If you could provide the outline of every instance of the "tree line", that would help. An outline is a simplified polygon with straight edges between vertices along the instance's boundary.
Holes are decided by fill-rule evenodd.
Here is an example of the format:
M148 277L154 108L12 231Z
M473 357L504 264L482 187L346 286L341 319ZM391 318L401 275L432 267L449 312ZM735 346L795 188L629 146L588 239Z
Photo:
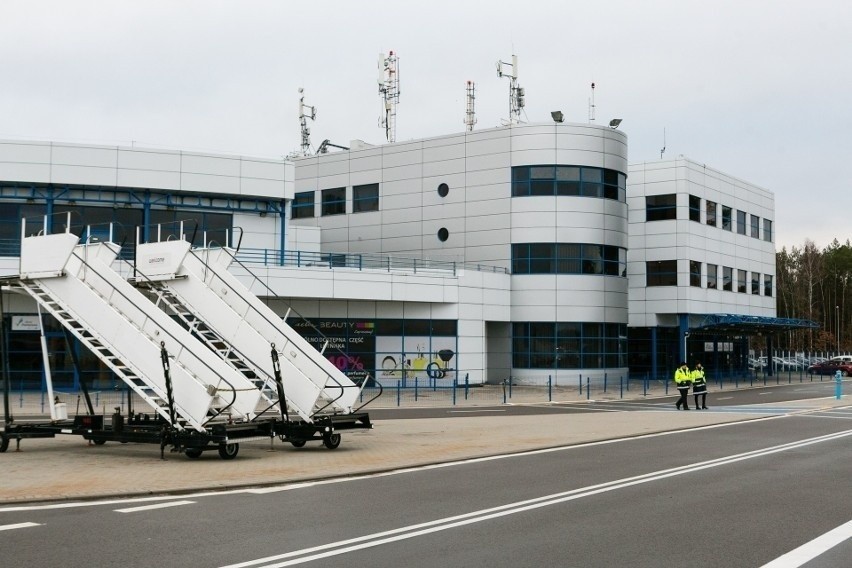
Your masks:
M777 317L803 319L815 322L820 326L814 329L799 329L787 332L777 337L778 348L785 350L806 351L838 351L844 353L852 350L852 331L851 327L852 295L852 246L847 238L846 244L840 244L837 239L821 250L811 241L806 239L802 247L792 246L789 252L785 246L776 255L776 287Z

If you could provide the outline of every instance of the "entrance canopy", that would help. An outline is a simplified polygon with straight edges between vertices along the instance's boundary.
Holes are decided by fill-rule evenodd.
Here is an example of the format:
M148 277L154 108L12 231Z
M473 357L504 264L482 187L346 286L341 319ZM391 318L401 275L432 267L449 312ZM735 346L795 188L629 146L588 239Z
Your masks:
M820 328L818 323L808 320L789 318L779 318L733 314L706 314L699 325L691 327L690 331L703 331L737 335L771 335L776 333L797 329Z

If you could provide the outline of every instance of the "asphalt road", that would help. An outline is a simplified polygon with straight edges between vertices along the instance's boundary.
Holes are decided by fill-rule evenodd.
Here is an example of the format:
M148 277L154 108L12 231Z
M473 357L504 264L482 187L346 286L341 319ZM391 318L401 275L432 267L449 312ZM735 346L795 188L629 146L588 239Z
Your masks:
M547 566L610 567L710 566L739 567L762 566L781 557L780 566L818 568L850 566L852 538L852 409L848 407L806 414L782 415L736 423L400 471L387 474L295 485L153 499L8 507L0 508L0 528L5 546L0 547L0 566L218 566L267 567L305 564L324 567ZM804 563L783 555L820 537L813 560Z

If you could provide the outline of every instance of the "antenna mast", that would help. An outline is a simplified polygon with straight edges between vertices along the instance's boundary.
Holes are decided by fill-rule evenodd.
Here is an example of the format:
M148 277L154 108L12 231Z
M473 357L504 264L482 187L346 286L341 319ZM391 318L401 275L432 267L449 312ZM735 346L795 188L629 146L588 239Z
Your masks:
M519 86L517 81L518 75L518 64L516 55L512 55L512 62L510 63L499 61L496 64L498 77L507 77L510 79L509 100L509 105L510 113L509 124L516 124L521 122L520 118L520 114L525 105L525 92L523 88ZM504 71L504 66L511 67L511 72Z
M663 156L666 149L666 132L664 127L663 140L663 146L661 150L660 151L660 156L663 160Z
M595 84L593 81L591 84L591 95L589 101L589 123L595 122L595 100L594 96L595 90Z
M378 78L379 92L382 96L383 102L382 114L379 121L380 127L384 128L387 141L392 144L396 139L396 107L399 101L400 91L400 86L398 68L398 57L391 50L386 58L382 52L379 56L378 66L379 74Z
M466 88L466 113L464 122L466 126L466 130L469 132L473 131L473 128L477 121L475 117L475 83L472 81L467 81Z
M300 87L298 91L300 95L299 106L299 117L301 129L301 154L307 156L311 154L310 131L307 125L307 119L309 118L314 122L316 115L316 107L304 104L304 89ZM305 113L306 109L309 109L310 114Z

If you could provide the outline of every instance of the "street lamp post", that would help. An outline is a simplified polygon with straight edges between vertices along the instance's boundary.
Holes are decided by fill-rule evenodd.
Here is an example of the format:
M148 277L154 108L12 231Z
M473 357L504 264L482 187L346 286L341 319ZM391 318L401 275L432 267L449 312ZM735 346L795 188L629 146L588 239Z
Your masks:
M840 331L839 308L839 304L836 307L836 334L837 352L838 356L840 353Z

